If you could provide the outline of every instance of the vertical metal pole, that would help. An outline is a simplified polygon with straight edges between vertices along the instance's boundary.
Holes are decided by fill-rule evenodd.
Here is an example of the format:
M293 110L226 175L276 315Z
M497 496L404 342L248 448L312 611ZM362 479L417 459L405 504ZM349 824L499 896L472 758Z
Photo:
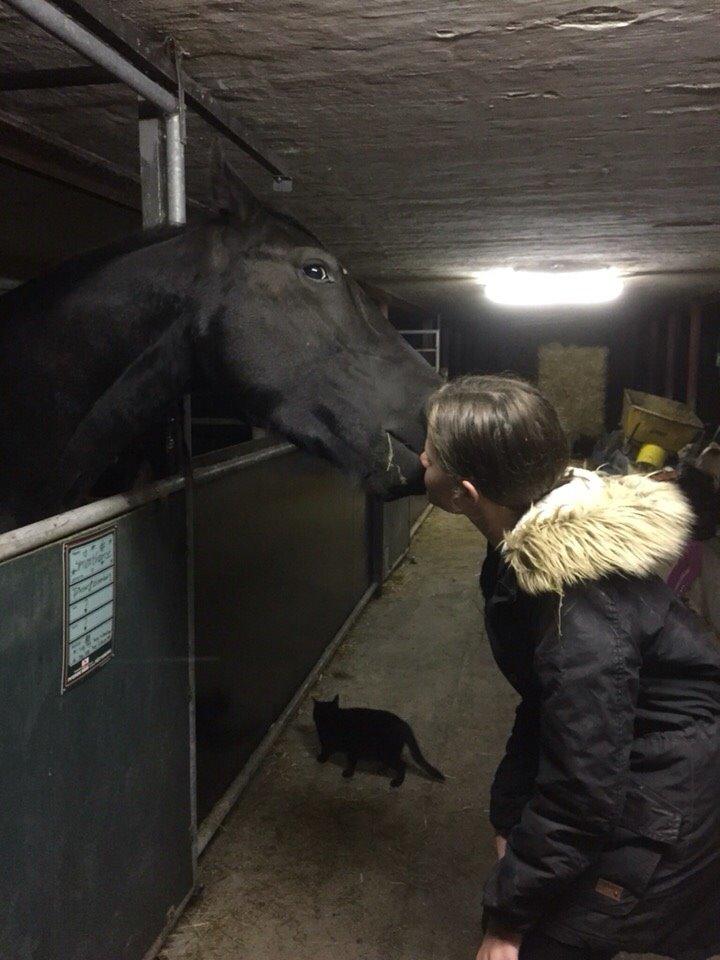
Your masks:
M701 332L702 324L702 311L699 304L695 303L690 308L690 322L688 356L687 383L686 403L694 410L697 404L697 397Z
M674 399L675 385L675 372L678 322L677 313L673 313L668 318L667 327L666 363L665 376L665 396L670 399Z
M189 756L190 774L190 809L191 817L190 830L193 876L193 888L197 883L198 841L197 802L197 751L196 728L196 668L195 645L195 588L194 513L194 494L192 456L192 423L191 396L187 393L183 398L183 456L185 483L186 555L187 611L187 638L189 701L188 710L190 755Z
M182 134L182 125L180 112L166 117L165 122L168 209L167 214L168 223L176 225L184 224L186 219L185 173L184 160L184 146Z
M384 578L384 515L383 502L379 497L368 494L366 498L366 514L369 574L370 583L375 585L374 597L381 597Z
M161 118L150 105L140 102L139 136L143 224L146 229L166 223L179 226L186 222L185 170L181 115L177 113Z
M441 315L437 314L437 330L436 353L436 372L440 373L442 365L442 332Z
M163 118L145 102L141 100L139 110L139 137L143 225L146 229L166 223L178 225L186 222L185 178L184 173L184 133L181 113L174 113ZM187 620L188 694L190 813L189 833L194 890L197 885L198 844L197 801L196 680L195 647L195 601L194 496L192 463L191 398L189 394L183 397L182 433L183 467L185 482L185 504Z
M149 229L167 222L167 203L165 181L165 158L163 121L156 108L141 99L139 105L139 139L141 186L143 228Z

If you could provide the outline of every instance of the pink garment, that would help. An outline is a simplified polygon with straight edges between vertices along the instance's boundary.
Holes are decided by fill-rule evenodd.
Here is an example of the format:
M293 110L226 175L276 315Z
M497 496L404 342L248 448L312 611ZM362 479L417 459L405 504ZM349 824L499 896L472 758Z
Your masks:
M677 595L682 597L686 596L695 581L701 573L702 561L702 550L701 541L695 540L690 540L681 556L666 578L666 583Z

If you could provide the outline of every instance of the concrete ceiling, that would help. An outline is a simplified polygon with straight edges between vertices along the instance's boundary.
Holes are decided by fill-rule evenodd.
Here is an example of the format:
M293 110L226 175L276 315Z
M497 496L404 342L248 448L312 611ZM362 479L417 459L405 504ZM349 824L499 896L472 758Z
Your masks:
M492 266L617 266L625 273L696 289L720 286L720 19L716 0L676 0L588 6L552 0L278 0L126 0L109 5L139 27L174 37L185 52L185 69L249 124L296 182L292 195L272 194L269 176L235 151L228 151L256 192L311 227L357 276L435 309L469 309L479 295L471 274ZM0 108L131 171L136 166L135 97L119 86L77 90L0 93ZM0 9L0 54L6 69L63 66L81 61L4 7ZM210 131L196 118L189 123L188 180L190 196L206 200Z

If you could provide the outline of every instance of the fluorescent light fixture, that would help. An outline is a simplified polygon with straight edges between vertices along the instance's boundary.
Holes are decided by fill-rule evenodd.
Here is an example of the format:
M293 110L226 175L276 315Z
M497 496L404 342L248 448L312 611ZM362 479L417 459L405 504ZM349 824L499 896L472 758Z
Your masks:
M511 268L500 268L476 274L478 282L485 286L485 294L488 299L498 304L518 306L578 305L608 302L617 298L623 290L623 282L615 268L584 271L562 272L543 272L517 271Z

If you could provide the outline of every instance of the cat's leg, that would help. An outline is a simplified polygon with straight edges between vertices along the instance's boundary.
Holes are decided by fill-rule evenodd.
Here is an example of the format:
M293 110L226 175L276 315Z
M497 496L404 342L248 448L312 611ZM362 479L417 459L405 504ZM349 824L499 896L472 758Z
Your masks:
M343 771L343 777L347 779L351 778L354 774L356 767L358 757L348 753L346 767Z
M325 745L321 745L321 750L317 757L318 762L325 763L329 758L331 754L331 750Z
M406 765L402 759L399 759L394 766L396 771L396 775L391 782L390 785L395 788L401 786L405 779Z

